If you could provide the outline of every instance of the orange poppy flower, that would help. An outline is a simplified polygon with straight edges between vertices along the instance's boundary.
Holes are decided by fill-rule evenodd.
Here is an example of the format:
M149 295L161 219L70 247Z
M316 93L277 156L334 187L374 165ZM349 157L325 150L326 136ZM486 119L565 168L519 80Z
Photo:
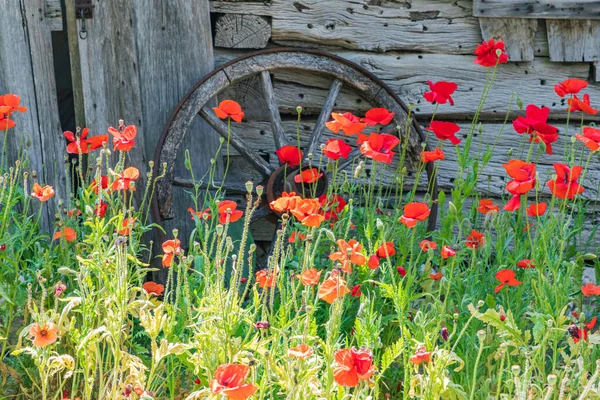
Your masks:
M274 211L282 213L293 209L297 200L301 200L301 196L297 196L295 192L283 192L281 196L277 199L270 203L270 208Z
M424 93L424 97L427 101L431 103L444 104L448 101L450 105L454 105L454 102L451 96L457 88L457 84L453 82L441 81L434 83L431 81L427 81L430 91Z
M338 272L334 270L331 274L330 277L323 282L318 291L318 295L319 299L323 300L330 304L332 304L337 299L344 296L351 292L346 285L346 283L342 278L338 276Z
M23 113L27 111L27 107L20 106L20 97L17 95L11 94L7 94L0 97L0 113L4 116L11 116L14 112L18 112Z
M214 379L209 384L212 393L218 395L220 394L231 400L244 400L253 395L258 389L258 387L252 384L244 384L244 382L248 377L250 370L248 366L240 364L223 364L218 367L214 375Z
M70 227L65 227L65 228L61 230L56 232L53 236L53 240L56 240L61 238L62 237L68 242L72 242L76 240L76 233L74 229Z
M211 218L211 212L210 208L207 208L203 211L196 211L192 208L190 207L189 206L188 211L191 215L191 219L194 220L196 215L200 220L202 220L206 219L207 220Z
M131 183L136 181L139 177L139 170L134 167L127 167L123 172L119 174L111 170L111 174L118 178L112 183L111 188L113 191L122 190L129 190L133 191L136 190L135 186L132 186Z
M51 197L53 197L55 193L52 187L52 186L47 185L42 187L40 184L36 183L33 186L33 191L30 196L37 198L39 201L44 202L48 201Z
M437 248L437 243L433 241L427 240L422 240L419 244L420 249L425 252L431 249L434 250Z
M500 41L496 41L493 39L488 40L490 41L485 41L478 45L474 53L476 56L474 62L479 65L486 67L494 67L497 65L508 62L508 56L505 52L505 47L504 42ZM500 50L500 55L497 54L498 50Z
M531 203L527 209L527 215L533 217L537 217L545 214L545 213L547 209L547 205L544 201L539 203Z
M373 270L378 268L380 264L380 258L375 255L371 255L368 261L368 267Z
M163 257L162 262L163 267L170 267L172 264L174 255L179 255L183 251L181 247L181 242L177 239L166 240L162 245L162 249L164 253Z
M582 166L574 166L570 169L567 165L560 163L554 163L553 166L556 172L557 176L556 178L547 182L547 185L554 196L563 199L567 198L573 200L576 195L583 193L586 190L577 182L583 170Z
M575 94L572 98L568 99L569 108L567 109L571 112L581 112L585 114L594 115L598 113L598 110L592 107L590 103L590 98L588 94L584 94L581 101Z
M473 229L472 230L471 235L467 236L465 245L473 249L477 249L484 246L485 242L485 238L484 234Z
M366 112L365 117L361 120L369 126L374 126L379 124L382 125L386 125L390 123L394 117L395 113L391 112L384 108L372 108Z
M125 236L129 236L130 235L131 229L134 225L136 218L133 217L129 217L124 219L122 223L122 228L117 232L121 235Z
M354 387L358 385L360 380L369 380L377 368L373 364L373 357L371 351L362 348L358 350L353 347L350 349L341 349L335 353L334 358L337 365L333 372L335 381L341 386Z
M515 272L511 270L507 269L503 269L496 273L496 277L500 283L495 289L494 292L496 293L500 291L505 285L512 286L517 286L522 284L522 282L515 279Z
M517 210L521 204L521 196L527 193L535 187L536 181L535 175L536 173L536 165L532 163L527 163L520 160L510 160L509 162L503 165L508 175L514 179L506 183L506 190L514 196L506 204L503 209L510 212Z
M320 279L321 273L321 271L320 271L315 268L309 268L311 269L304 270L299 276L300 279L302 284L306 286L314 286L318 284Z
M363 265L367 262L365 256L360 252L362 249L362 245L355 240L353 238L347 242L341 238L336 241L340 250L329 255L329 259L333 261L338 261L341 263L342 267L341 267L344 272L352 273L352 264L357 265Z
M360 118L355 116L349 112L343 114L335 112L331 114L333 121L326 122L326 127L335 133L339 133L340 129L344 134L349 136L354 135L361 132L366 128L367 124L361 121Z
M588 86L588 82L584 80L579 79L575 78L571 78L559 83L554 86L555 91L560 97L564 97L568 94L578 94L580 91Z
M352 150L352 147L344 142L343 140L339 139L330 139L325 143L325 147L323 149L323 154L327 157L333 160L337 160L341 157L342 158L348 158L349 154Z
M422 346L417 349L416 353L409 358L410 362L414 363L412 364L418 365L425 362L426 363L430 362L431 354L432 353L428 352L425 346Z
M586 147L593 151L597 151L600 147L600 129L589 127L584 127L583 130L584 136L577 134L575 135L577 139L583 142Z
M311 169L306 169L301 171L301 173L295 175L293 180L297 183L306 183L308 184L316 182L323 176L323 173L321 172L316 168L309 168Z
M32 324L30 328L29 333L33 339L33 345L40 347L45 347L56 342L57 338L58 338L56 325L50 322L47 322L41 325L37 323Z
M376 251L376 255L380 258L386 258L394 256L396 253L393 242L386 242L382 244L381 244Z
M304 226L311 227L318 227L325 220L324 216L320 214L321 209L321 205L318 199L307 199L297 198L294 204L294 208L290 211Z
M238 221L243 215L243 211L237 209L237 202L230 200L224 200L219 203L217 211L218 211L220 224L226 224L229 215L229 222L232 223Z
M107 131L113 136L113 140L114 150L124 151L128 151L132 149L135 144L135 138L137 134L137 127L134 125L130 125L126 126L120 126L118 130L110 126Z
M294 243L298 240L304 241L306 238L306 234L293 231L288 239L289 244L290 243Z
M219 103L218 107L213 107L213 110L219 119L225 119L229 117L238 123L242 122L243 116L244 118L244 113L241 108L240 104L232 100L224 100Z
M400 222L409 228L415 227L419 221L423 221L427 219L430 214L430 210L426 203L418 202L411 202L404 206L403 214L400 219Z
M290 145L285 145L287 146L283 146L275 151L279 159L282 164L288 164L289 167L293 168L299 165L303 157L303 153L298 147Z
M499 211L499 207L498 205L494 205L492 200L486 199L483 199L479 200L479 205L476 210L483 214L494 213L498 213Z
M84 128L81 132L79 136L70 131L65 131L63 134L66 139L70 142L67 146L66 151L70 154L86 154L102 147L104 143L108 142L108 135L102 135L88 138L89 130L88 128Z
M438 273L431 273L430 272L429 277L435 281L436 281L440 280L443 276L444 275L440 272L436 272Z
M288 348L287 353L288 357L303 360L313 355L314 351L313 351L312 347L309 346L305 344L301 344L293 348Z
M164 285L160 284L150 281L143 283L143 289L149 294L160 296L163 294L164 290Z
M436 147L433 151L425 151L421 152L421 162L425 163L430 162L434 162L438 160L443 160L445 159L445 155L442 149Z
M66 213L69 217L76 217L81 215L82 214L81 210L77 209L70 209L72 210L67 210Z
M394 135L386 134L371 133L368 137L364 135L359 136L359 141L356 143L361 145L360 149L361 153L367 157L376 161L391 164L393 159L394 153L392 150L400 143L400 139Z
M585 285L582 286L581 289L583 296L587 297L592 296L600 296L600 286L597 286L590 282Z
M522 259L516 263L516 266L519 268L527 269L528 268L535 268L534 262L529 259Z
M271 274L265 269L256 272L255 277L257 282L260 289L271 288L275 287L277 279L278 269L276 268Z
M460 139L455 136L460 129L458 125L452 122L436 121L432 121L426 129L433 132L436 137L441 140L449 140L452 144L456 146L460 143Z
M441 250L441 256L443 259L447 259L447 258L456 256L456 251L449 246L443 246Z

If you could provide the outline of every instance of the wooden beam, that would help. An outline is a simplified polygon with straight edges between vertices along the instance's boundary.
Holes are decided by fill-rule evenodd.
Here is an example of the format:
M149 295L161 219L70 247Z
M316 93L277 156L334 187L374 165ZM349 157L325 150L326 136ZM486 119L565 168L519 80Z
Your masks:
M44 13L46 20L51 31L60 31L64 30L62 17L63 13L61 5L61 0L45 0L45 4Z
M600 0L546 0L542 1L538 0L474 0L473 7L473 14L478 17L515 18L538 19L536 18L555 19L600 19Z
M215 25L214 43L215 47L235 48L246 49L261 49L266 47L271 36L271 26L267 19L261 16L252 15L230 14L226 14L219 17Z
M479 19L483 39L487 41L491 39L504 41L506 49L510 61L533 61L535 53L535 45L534 40L538 26L538 20L511 19L507 18L485 18L483 17Z
M589 20L574 19L570 20L546 20L550 58L552 61L565 62L563 61L584 62L591 62L600 60L600 20Z

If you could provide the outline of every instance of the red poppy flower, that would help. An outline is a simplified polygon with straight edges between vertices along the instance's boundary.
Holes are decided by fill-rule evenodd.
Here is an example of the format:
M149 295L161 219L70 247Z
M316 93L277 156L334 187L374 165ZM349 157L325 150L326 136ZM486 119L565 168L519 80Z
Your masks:
M161 296L163 294L164 290L164 285L160 284L150 281L143 283L142 287L147 293L153 295L157 296Z
M454 145L460 144L460 140L454 135L461 129L458 125L452 122L432 121L427 129L428 130L433 132L438 139L443 140L448 140Z
M531 268L535 268L535 264L531 260L527 259L522 259L516 263L516 267L526 269Z
M571 112L581 112L585 114L594 115L598 113L598 110L590 106L590 99L588 94L583 94L583 100L580 100L576 95L572 98L568 99L569 108L567 109Z
M590 282L585 285L582 286L581 289L583 296L587 297L592 296L600 296L600 286L597 286Z
M331 113L333 120L326 123L326 127L335 133L339 133L340 129L345 135L351 136L361 132L366 128L367 124L361 121L360 117L355 116L349 112L343 114L339 113Z
M488 199L483 199L479 200L479 205L476 210L483 214L494 213L498 213L499 211L499 206L494 204L492 200Z
M422 346L417 349L416 353L409 358L410 362L411 362L416 365L418 365L425 362L426 363L430 362L431 353L426 351L426 346Z
M598 318L594 316L590 322L583 327L583 330L574 325L569 326L568 331L575 343L579 342L581 339L586 340L588 339L588 334L594 327Z
M422 151L421 154L421 162L427 163L428 162L433 162L439 160L444 160L445 156L443 150L439 148L436 148L432 151Z
M27 111L27 107L20 106L20 97L17 95L11 94L7 94L0 97L0 114L5 117L11 116L14 112L18 112L23 113Z
M327 196L328 195L324 194L320 196L319 195L318 199L321 205L323 211L322 212L326 220L338 221L339 215L344 209L346 205L344 198L336 194L332 194L327 201Z
M126 126L122 126L117 129L109 126L108 131L113 137L114 150L124 151L128 151L132 149L135 144L135 138L137 134L137 127L134 125L130 125Z
M391 163L394 154L392 150L400 143L400 139L398 137L388 134L383 134L371 133L369 137L363 140L360 149L361 153L367 157L379 162L383 162L389 164Z
M6 118L0 118L0 130L5 131L13 128L17 125L16 124L12 119Z
M108 204L105 201L101 200L96 204L94 211L95 215L100 218L102 218L105 216L107 209Z
M503 269L496 273L496 277L501 283L495 288L494 292L496 293L500 291L505 285L512 286L517 286L523 283L515 279L515 272L511 270L507 269Z
M555 196L562 199L566 198L573 200L575 195L583 193L585 189L577 181L583 169L581 166L574 166L571 170L567 165L560 163L555 163L553 166L556 172L557 176L554 180L550 180L547 184L550 190L553 194Z
M386 258L394 256L396 253L393 242L386 242L382 244L381 244L376 251L376 255L380 258Z
M73 228L69 227L65 227L65 228L61 230L56 232L53 237L53 241L61 238L62 237L68 242L72 242L76 240L77 236L75 231Z
M306 169L301 171L300 173L295 175L293 180L297 183L306 183L308 184L316 182L323 176L323 173L321 172L316 168L309 168L311 169Z
M421 251L425 252L430 250L435 250L437 247L437 243L433 241L427 240L422 240L419 244Z
M237 202L230 200L224 200L218 204L219 224L226 224L227 220L231 223L238 221L243 215L243 211L237 209Z
M548 205L544 202L539 202L541 203L531 203L527 209L527 215L533 217L537 217L542 215L546 212L547 206Z
M40 202L44 202L48 201L51 197L53 197L55 193L53 187L48 185L43 186L43 188L40 184L36 183L33 186L33 191L30 196L37 198Z
M324 281L319 288L318 293L318 298L330 304L332 304L337 299L344 296L351 292L346 285L346 282L341 278L336 270L333 270L329 278Z
M430 214L430 210L426 203L418 202L412 202L405 205L403 210L403 214L400 219L400 222L409 228L415 227L419 221L423 221L427 219Z
M438 273L430 273L429 276L432 280L436 281L440 280L443 276L444 275L440 272L436 272Z
M427 81L430 91L424 93L424 97L428 102L433 103L444 104L448 101L450 105L454 105L454 101L451 96L458 87L456 83L452 82L441 81L434 83L431 81Z
M134 186L130 184L139 178L139 170L134 167L129 167L120 174L111 171L111 174L118 178L112 183L111 188L113 191L122 190L132 190L132 191L136 190Z
M102 135L88 138L89 130L88 128L84 128L78 138L74 133L70 131L65 131L63 134L66 139L70 142L67 146L66 151L70 154L87 154L91 151L93 151L102 147L104 143L108 142L108 135Z
M293 201L293 207L290 211L304 226L311 227L317 227L321 225L325 218L321 213L321 205L318 199L305 199L298 197Z
M340 139L329 139L326 143L322 153L327 157L333 160L337 160L341 157L342 158L348 158L349 153L352 151L352 147Z
M397 272L402 276L400 277L405 277L407 273L406 269L402 266L398 266L397 268Z
M302 151L295 146L290 145L286 145L275 151L279 159L282 164L288 164L292 168L293 168L299 165L302 159L303 155Z
M81 210L75 208L73 209L67 210L66 213L69 217L76 217L81 215L82 214Z
M99 194L100 190L104 190L108 189L109 184L109 180L107 176L104 175L100 177L100 184L99 186L95 178L90 185L90 190L92 190L94 194Z
M505 52L505 47L504 42L500 41L496 41L493 39L488 40L490 41L485 41L478 45L474 53L476 56L474 62L479 65L486 67L494 67L499 64L508 63L508 56ZM500 50L500 55L498 55L498 50Z
M558 138L558 129L546 123L549 117L550 109L546 107L538 107L534 105L528 105L526 108L526 116L518 116L513 122L513 127L517 133L521 134L526 133L530 135L529 142L535 141L535 143L543 142L546 146L546 154L553 154L552 145Z
M351 297L356 297L360 298L362 294L361 289L360 290L361 285L359 283L351 288Z
M362 348L358 350L353 347L350 349L342 349L336 352L334 356L337 365L333 372L335 381L341 386L352 387L358 386L360 380L369 380L377 368L373 364L373 357L371 351Z
M384 108L372 108L366 112L365 117L361 120L369 126L374 126L378 124L382 125L386 125L390 123L394 117L394 113L390 112Z
M555 91L560 97L564 97L568 94L578 94L580 91L588 86L588 82L584 80L579 79L575 78L571 78L559 83L554 86Z
M583 130L584 136L577 134L575 135L577 139L583 142L585 146L589 148L590 150L595 151L600 148L600 129L589 127L584 127Z
M365 256L360 252L362 249L362 245L355 240L353 238L347 242L341 238L336 241L340 250L329 255L329 259L333 261L339 261L342 265L341 267L344 272L352 273L352 264L357 265L363 265L367 262Z
M504 206L504 210L511 212L519 208L521 196L527 193L535 187L536 180L535 177L536 168L535 164L526 162L519 160L510 160L508 163L503 165L509 176L514 178L506 184L506 190L513 195L510 201Z
M196 216L197 217L201 220L209 220L211 217L211 212L210 208L207 208L203 211L196 211L192 208L190 207L189 206L188 211L191 215L191 219L194 220Z
M240 364L223 364L218 367L214 374L214 378L209 384L211 392L216 395L222 395L231 400L244 400L253 395L258 389L258 387L252 384L244 384L244 382L248 377L250 370L248 366Z
M373 270L378 268L380 264L380 258L375 255L371 255L368 261L368 267Z
M224 100L220 102L219 107L213 107L213 110L219 119L225 119L229 117L235 121L239 123L241 122L244 116L244 112L242 110L241 106L236 102L232 100Z
M456 256L456 251L450 247L448 246L443 246L441 252L441 256L443 259L447 259L447 258Z
M179 255L183 251L181 247L181 242L177 239L166 240L162 245L162 249L164 253L163 257L162 262L163 267L170 267L172 264L174 255Z
M257 271L255 275L256 280L260 289L271 288L275 287L277 279L278 271L277 267L271 274L265 269Z
M485 238L484 234L473 229L472 230L471 235L467 236L465 245L473 249L477 249L484 246L485 242Z

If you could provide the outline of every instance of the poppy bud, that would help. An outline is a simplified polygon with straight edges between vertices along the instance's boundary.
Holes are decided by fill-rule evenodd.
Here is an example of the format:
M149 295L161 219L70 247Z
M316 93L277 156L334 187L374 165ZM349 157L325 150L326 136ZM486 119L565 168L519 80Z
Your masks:
M506 316L503 314L501 314L500 317L501 322L504 322L506 320Z
M307 157L310 161L313 157L313 154L312 153L308 153L307 156Z
M199 385L201 384L201 380L199 378L195 378L194 380L194 384Z
M484 330L480 330L478 331L477 332L477 336L480 342L483 342L485 339L486 335L486 331Z
M217 236L221 236L223 232L224 227L222 226L224 225L218 224L215 229L216 231Z
M404 267L402 266L398 266L397 269L398 273L403 277L405 277L407 273Z
M297 113L300 114L301 114L303 110L302 106L297 106L296 109Z
M573 339L575 339L579 340L580 338L580 333L579 328L575 325L570 325L567 330L567 331Z
M521 368L519 365L513 365L511 368L512 375L516 377L517 376L520 374Z
M499 48L497 50L496 48L496 53L497 57L500 57L501 56L503 51Z
M455 205L451 202L449 202L449 209L450 213L456 215L457 213L457 209Z
M269 329L270 327L270 323L267 321L260 321L255 324L256 329Z
M241 283L245 283L247 282L247 278L243 277L241 277L240 280Z
M481 134L483 131L482 123L480 122L478 126L478 132Z
M549 374L547 377L548 384L551 386L555 386L557 382L557 376L553 374Z
M484 306L485 302L483 300L479 300L478 303L477 308L480 308Z
M382 219L377 218L376 221L376 226L378 230L384 230L384 223L380 220Z
M129 397L133 391L133 386L131 384L127 384L125 388L123 394L125 397Z
M331 241L335 242L335 236L333 232L329 230L325 230L326 235Z
M253 253L254 252L255 252L257 248L256 244L252 243L250 246L249 251Z
M6 249L6 244L1 244L0 247L0 251L5 251Z
M222 136L221 138L220 136L219 141L221 144L224 143L225 140Z
M442 339L443 340L447 342L449 337L449 329L448 331L447 327L442 327L440 331L440 335Z
M264 187L261 185L260 185L256 187L256 191L258 196L262 196L263 194Z

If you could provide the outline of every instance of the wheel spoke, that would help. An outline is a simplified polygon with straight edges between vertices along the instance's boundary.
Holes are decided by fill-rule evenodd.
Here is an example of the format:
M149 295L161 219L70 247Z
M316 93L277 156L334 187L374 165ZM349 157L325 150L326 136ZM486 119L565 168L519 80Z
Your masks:
M267 71L261 71L261 81L266 101L270 116L270 123L275 142L276 147L279 148L285 145L287 141L286 140L285 134L282 126L280 113L276 101L275 94L269 72Z
M272 213L272 211L269 205L265 205L260 207L252 214L251 221L251 223L255 222L263 218Z
M317 120L305 152L305 158L310 153L314 154L321 137L325 129L325 124L329 119L343 83L340 79L335 79L332 83L328 95Z
M207 121L221 136L228 140L232 147L234 148L256 168L262 175L266 177L270 176L273 171L271 167L268 163L249 148L239 136L232 132L228 132L227 125L214 114L210 109L205 106L201 109L200 113L201 117Z

